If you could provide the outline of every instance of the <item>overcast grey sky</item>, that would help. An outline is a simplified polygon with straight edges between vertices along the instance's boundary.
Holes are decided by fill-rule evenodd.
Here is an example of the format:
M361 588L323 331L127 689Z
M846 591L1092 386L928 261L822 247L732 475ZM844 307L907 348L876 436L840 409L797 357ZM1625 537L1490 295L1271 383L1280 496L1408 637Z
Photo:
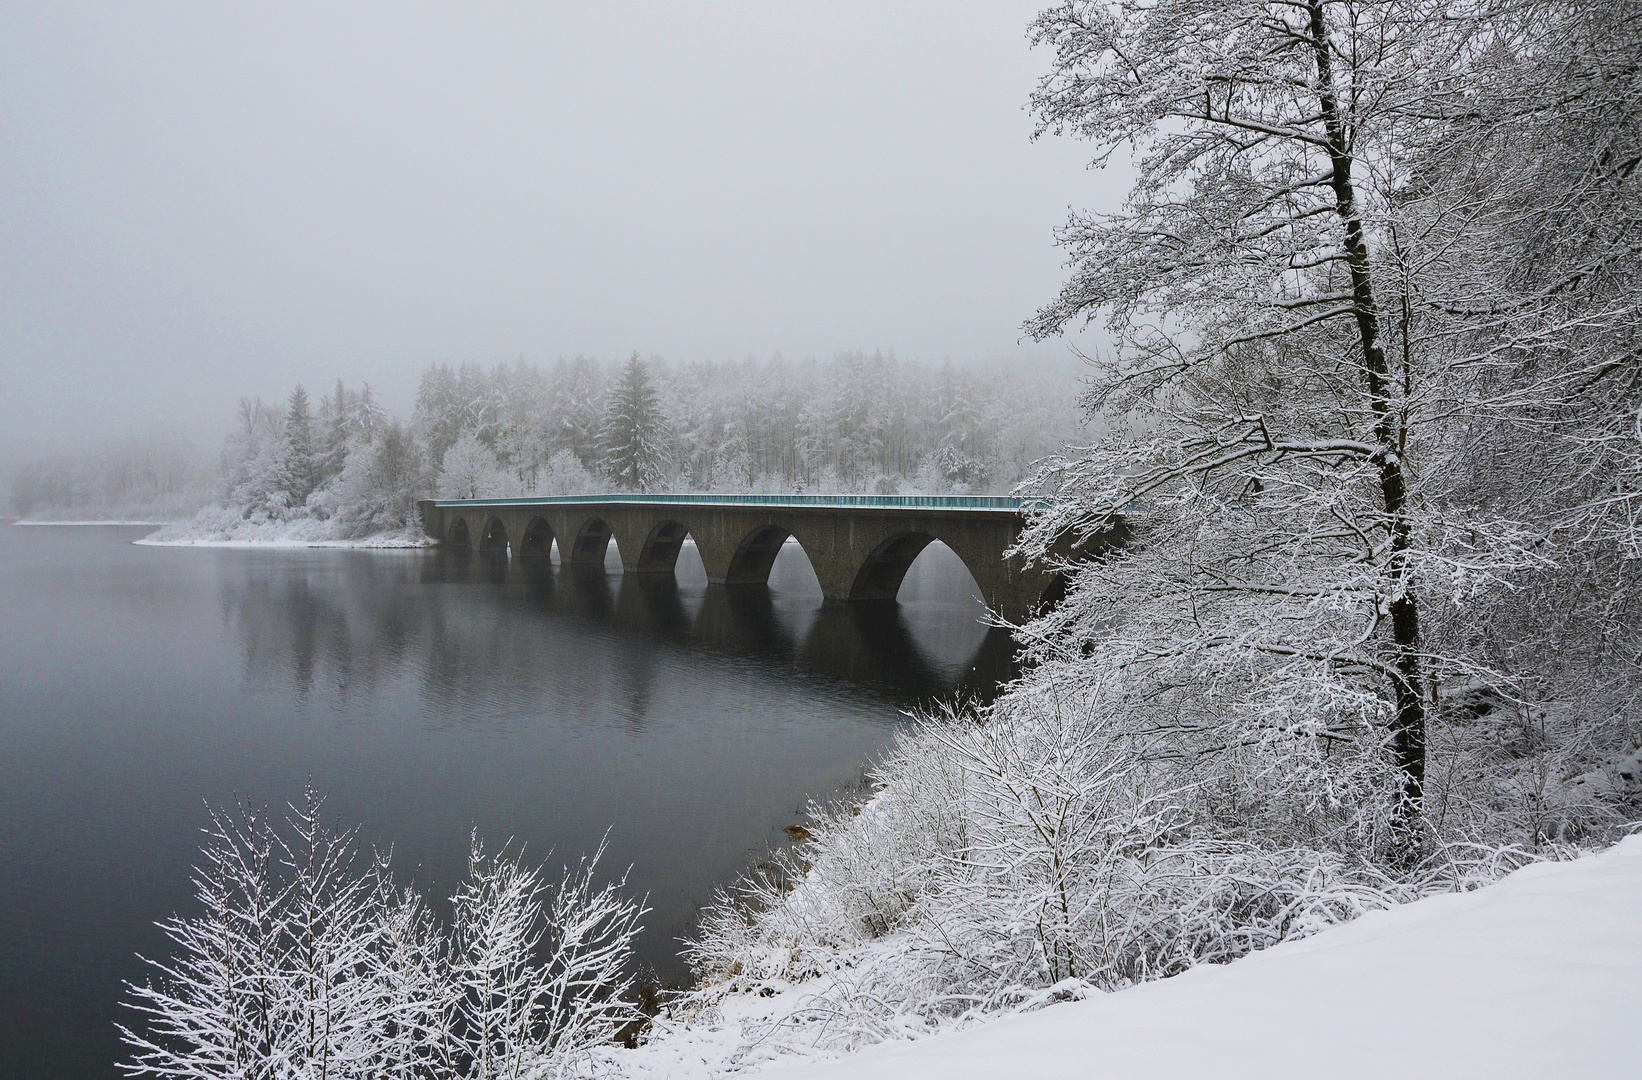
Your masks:
M1036 2L531 4L53 3L0 5L0 394L9 435L51 442L160 421L180 421L210 436L225 427L241 394L282 395L295 381L369 380L402 410L427 362L652 353L674 359L825 356L858 346L936 360L1065 353L1020 342L1019 323L1054 293L1062 273L1051 233L1070 207L1115 203L1120 178L1084 169L1088 147L1058 139L1031 143L1027 95L1048 58L1024 40Z

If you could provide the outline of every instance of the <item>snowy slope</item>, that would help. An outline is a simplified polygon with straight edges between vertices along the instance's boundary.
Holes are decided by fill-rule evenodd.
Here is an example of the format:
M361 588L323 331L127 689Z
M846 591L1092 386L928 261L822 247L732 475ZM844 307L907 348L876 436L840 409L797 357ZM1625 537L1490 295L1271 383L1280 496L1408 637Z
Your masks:
M957 1080L961 1078L1203 1078L1207 1077L1456 1078L1477 1077L1642 1078L1642 835L1604 853L1570 862L1532 865L1476 893L1440 896L1365 917L1307 940L1285 944L1225 966L1200 968L1181 976L912 1043L876 1047L849 1059L797 1067L774 1067L755 1074L773 1080Z

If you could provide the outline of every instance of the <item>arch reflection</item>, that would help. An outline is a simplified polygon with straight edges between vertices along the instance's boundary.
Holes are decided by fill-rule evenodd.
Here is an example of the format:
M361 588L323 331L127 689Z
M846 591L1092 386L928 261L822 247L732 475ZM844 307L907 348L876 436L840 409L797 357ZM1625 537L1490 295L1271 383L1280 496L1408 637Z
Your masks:
M801 551L776 563L769 584L720 586L664 574L623 574L607 566L507 558L505 553L474 548L433 552L408 558L389 573L374 567L369 556L352 561L337 587L282 582L279 591L227 583L226 608L247 613L229 619L241 639L247 670L306 686L333 670L342 682L371 685L373 674L359 669L385 657L425 650L435 696L455 706L488 680L531 681L530 673L576 663L578 633L613 632L672 646L699 649L867 686L899 703L910 704L958 695L986 700L1019 671L1010 634L977 621L982 610L969 594L973 581L955 557L947 567L914 562L902 590L908 602L823 603ZM375 643L391 625L396 646L387 652ZM406 591L406 578L432 588ZM497 658L506 656L507 672L497 671Z

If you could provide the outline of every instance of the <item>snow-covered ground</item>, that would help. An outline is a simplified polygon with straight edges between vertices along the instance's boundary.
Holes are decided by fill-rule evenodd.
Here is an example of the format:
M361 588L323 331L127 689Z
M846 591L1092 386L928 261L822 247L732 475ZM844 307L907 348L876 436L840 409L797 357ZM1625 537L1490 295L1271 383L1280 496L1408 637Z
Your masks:
M356 539L306 539L294 537L275 537L254 539L212 538L157 539L150 537L134 541L136 545L166 547L267 548L358 548L381 549L414 549L432 546L431 540L400 534L382 534Z
M245 519L237 512L211 508L188 521L170 524L135 543L148 546L257 548L420 548L430 546L435 542L418 530L402 528L360 536L347 536L334 519L300 518L285 521Z
M1376 1078L1630 1078L1642 1074L1642 838L1636 835L1603 853L1569 862L1533 864L1482 890L1428 898L1219 966L1202 966L1178 977L1017 1015L916 1042L883 1044L842 1059L776 1062L750 1071L777 1080L945 1080L1003 1078L1371 1077ZM703 1024L666 1033L643 1048L613 1055L610 1064L629 1077L702 1078L740 1071L766 1054L735 1052L757 1017L798 992L796 987L770 998L727 1002Z
M161 526L167 523L153 520L18 520L11 523L16 526L44 527L51 526Z

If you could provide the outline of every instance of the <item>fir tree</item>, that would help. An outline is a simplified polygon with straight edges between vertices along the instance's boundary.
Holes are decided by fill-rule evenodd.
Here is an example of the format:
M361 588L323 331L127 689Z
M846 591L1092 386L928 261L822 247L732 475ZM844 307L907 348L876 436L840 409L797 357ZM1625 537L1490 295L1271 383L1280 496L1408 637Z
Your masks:
M362 384L362 390L354 397L348 427L348 437L351 442L369 442L376 438L377 433L388 423L387 414L374 398L369 383Z
M585 467L596 468L600 447L600 433L599 429L600 405L604 379L597 363L579 355L570 366L554 371L557 394L555 409L559 426L555 442L572 450Z
M659 486L666 475L669 458L665 418L658 393L652 382L648 367L634 352L611 387L605 414L603 437L606 468L615 484L626 490L649 491Z
M438 462L459 436L464 425L456 377L446 363L426 370L421 380L415 406L415 424L425 443L431 460Z
M301 507L316 487L319 478L312 431L312 416L306 389L299 384L291 394L285 418L284 438L278 461L278 486L284 492L286 505L290 507Z
M345 463L349 441L349 417L355 397L349 393L339 377L334 393L322 401L320 412L323 446L320 452L318 465L319 471L318 483L322 485L339 475Z

